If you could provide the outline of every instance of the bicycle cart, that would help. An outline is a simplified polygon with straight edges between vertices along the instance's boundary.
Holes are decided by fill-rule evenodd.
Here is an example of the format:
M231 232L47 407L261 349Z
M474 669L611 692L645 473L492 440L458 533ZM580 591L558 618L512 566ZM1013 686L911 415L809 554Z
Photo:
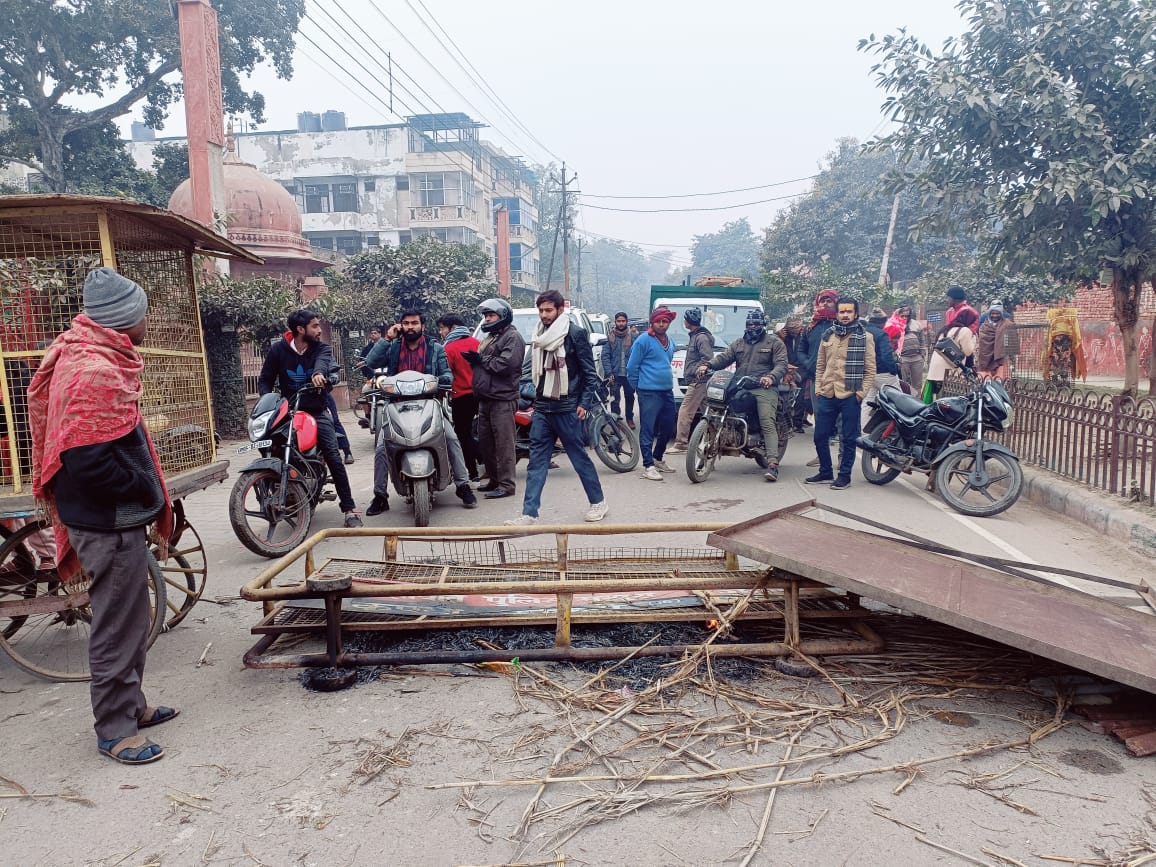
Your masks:
M88 635L90 618L86 583L63 585L56 571L52 529L38 513L31 494L32 452L27 413L27 387L47 347L82 309L82 286L87 273L100 265L113 267L145 288L149 298L149 329L140 351L145 358L141 411L156 445L174 505L175 526L164 561L151 557L148 580L154 611L152 638L183 620L204 591L208 565L201 540L184 513L183 498L227 478L228 462L216 458L207 368L196 293L196 254L239 259L259 264L261 260L199 224L162 209L113 198L49 195L0 197L0 647L20 668L54 681L88 680Z

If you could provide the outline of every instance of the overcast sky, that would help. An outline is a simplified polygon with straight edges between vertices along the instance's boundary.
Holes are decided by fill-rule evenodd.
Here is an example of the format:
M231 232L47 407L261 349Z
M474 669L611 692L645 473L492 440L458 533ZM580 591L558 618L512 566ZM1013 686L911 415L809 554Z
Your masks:
M757 231L770 223L782 200L728 210L674 213L623 213L595 208L689 208L748 203L806 191L806 181L723 196L682 199L608 199L595 196L668 196L773 184L811 175L840 136L866 139L884 128L879 108L883 98L869 71L873 58L856 50L859 39L905 27L935 48L965 27L952 0L813 0L809 2L714 0L588 0L577 4L463 0L307 0L308 16L299 35L293 82L280 81L266 68L253 79L268 101L266 129L295 128L297 111L345 110L350 125L397 122L411 112L463 111L490 125L482 137L535 164L564 157L583 194L579 230L646 245L648 251L667 245L685 260L693 235L716 231L727 221L746 216ZM462 69L425 26L424 18L436 33L439 24L516 117L517 122L476 86ZM382 48L393 56L396 116L388 112L388 82ZM164 134L183 134L183 106L177 108ZM346 75L324 58L321 48L351 72ZM378 44L364 38L357 24Z

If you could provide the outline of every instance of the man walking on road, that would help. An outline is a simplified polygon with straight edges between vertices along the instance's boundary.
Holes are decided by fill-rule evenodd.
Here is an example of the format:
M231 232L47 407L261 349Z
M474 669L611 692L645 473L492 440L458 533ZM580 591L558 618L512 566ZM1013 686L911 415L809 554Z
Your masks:
M714 338L710 331L702 326L702 311L696 307L687 310L683 316L684 324L689 336L683 367L686 389L681 405L678 410L675 441L671 447L667 450L667 454L684 454L687 449L693 421L705 398L707 382L694 375L700 365L711 359L714 354Z
M386 375L391 376L404 371L415 371L435 376L441 389L448 391L452 388L453 378L444 347L437 341L428 339L424 333L424 316L417 310L403 312L398 323L389 327L384 338L376 343L366 359L365 370L385 369ZM456 495L467 509L477 508L477 499L470 484L461 444L452 425L446 424L444 430ZM388 510L389 463L383 438L375 448L374 475L374 498L365 513L371 517Z
M677 413L673 397L673 374L671 366L675 351L674 344L667 334L671 322L676 318L676 314L667 307L658 307L651 314L649 332L636 338L628 360L627 376L638 397L640 420L640 448L643 465L642 478L654 481L663 481L662 473L675 472L663 460L666 445L674 431Z
M530 451L522 516L504 523L516 526L532 525L538 522L541 497L556 439L560 441L584 488L590 507L585 516L587 522L601 521L609 511L596 470L586 450L583 423L595 399L598 377L587 332L572 321L566 311L564 297L556 290L547 290L537 295L536 302L540 321L531 344L531 366L536 398L530 433Z
M859 418L860 406L875 377L875 341L868 335L859 319L858 301L851 298L838 298L836 320L819 347L816 365L817 410L814 431L814 439L818 460L818 473L804 480L809 484L828 484L832 489L841 490L849 487L856 451L856 440L860 431ZM841 447L838 477L833 474L830 439L839 419Z
M473 385L473 369L466 357L478 350L479 342L467 327L463 318L459 314L451 313L439 318L436 323L453 377L453 384L450 394L450 405L453 427L462 446L463 456L470 479L476 481L478 469L478 443L473 434L474 421L478 411L478 402Z
M356 507L337 438L333 419L329 414L326 401L330 375L336 368L330 346L323 342L320 314L308 308L292 312L287 319L288 330L283 340L276 342L269 350L258 378L258 390L261 395L271 393L276 385L282 396L291 401L299 390L313 386L322 392L303 395L298 406L317 420L317 440L336 490L341 510L344 514L344 526L348 528L362 527L362 521Z
M480 488L488 499L498 499L515 494L516 436L515 412L517 408L521 373L525 351L525 342L513 323L513 310L507 302L497 297L482 301L477 310L483 318L482 330L485 336L478 349L465 356L473 367L474 390L479 402L479 440L488 482Z
M146 336L147 297L142 287L111 269L101 267L88 274L83 287L84 312L50 345L27 391L33 455L33 494L54 520L60 579L70 581L89 575L91 700L99 752L123 764L145 764L162 758L164 749L139 733L139 729L167 722L179 714L174 708L148 706L142 688L151 618L148 590L148 525L156 520L158 539L167 540L172 532L172 511L157 454L140 413L142 358L136 348Z
M617 414L621 412L620 393L623 395L626 417L629 427L633 429L635 425L634 411L635 393L628 380L626 367L637 332L630 328L627 314L622 310L615 314L613 327L608 334L608 358L604 364L611 397L611 412Z
M756 402L763 441L763 449L768 462L765 478L769 483L777 481L779 472L778 457L780 446L777 428L777 416L779 396L778 387L787 373L787 352L784 343L773 333L767 330L765 314L758 309L748 312L743 337L735 341L726 349L698 367L697 376L702 377L710 370L720 370L735 364L735 378L747 376L758 380L761 387L750 391Z

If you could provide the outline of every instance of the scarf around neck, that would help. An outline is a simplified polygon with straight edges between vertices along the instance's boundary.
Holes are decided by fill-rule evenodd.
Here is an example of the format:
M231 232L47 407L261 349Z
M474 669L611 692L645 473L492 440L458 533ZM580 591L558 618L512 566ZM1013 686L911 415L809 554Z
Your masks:
M70 329L57 337L47 351L28 389L29 426L32 437L33 495L55 526L57 566L66 584L82 577L81 566L69 541L66 526L58 519L50 482L63 465L61 456L69 449L111 442L128 434L142 423L139 402L143 391L140 379L144 364L139 353L125 334L99 326L83 313L74 319ZM172 532L172 508L159 458L147 430L145 435L166 503L156 522L162 550L160 559L167 557L165 546Z
M845 367L844 387L851 392L857 392L862 389L865 372L865 359L866 333L860 321L856 321L848 325L837 322L831 327L831 332L838 336L847 338L847 349Z
M540 321L537 331L532 339L532 371L538 398L556 400L569 393L568 371L566 361L565 339L569 331L570 320L568 313L562 312L550 326L546 328Z
M833 290L822 290L816 297L813 313L813 317L810 324L812 328L821 322L834 320L836 317L836 309L820 307L818 302L825 298L830 298L836 302L838 299L838 293Z

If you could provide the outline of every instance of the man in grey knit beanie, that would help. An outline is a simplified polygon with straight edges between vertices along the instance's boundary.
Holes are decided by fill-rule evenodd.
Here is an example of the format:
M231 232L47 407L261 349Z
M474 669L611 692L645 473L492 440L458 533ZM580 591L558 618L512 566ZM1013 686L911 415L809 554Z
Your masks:
M141 286L108 267L101 267L89 272L83 287L84 312L96 325L115 330L127 330L143 321L147 313L148 303L146 293Z

